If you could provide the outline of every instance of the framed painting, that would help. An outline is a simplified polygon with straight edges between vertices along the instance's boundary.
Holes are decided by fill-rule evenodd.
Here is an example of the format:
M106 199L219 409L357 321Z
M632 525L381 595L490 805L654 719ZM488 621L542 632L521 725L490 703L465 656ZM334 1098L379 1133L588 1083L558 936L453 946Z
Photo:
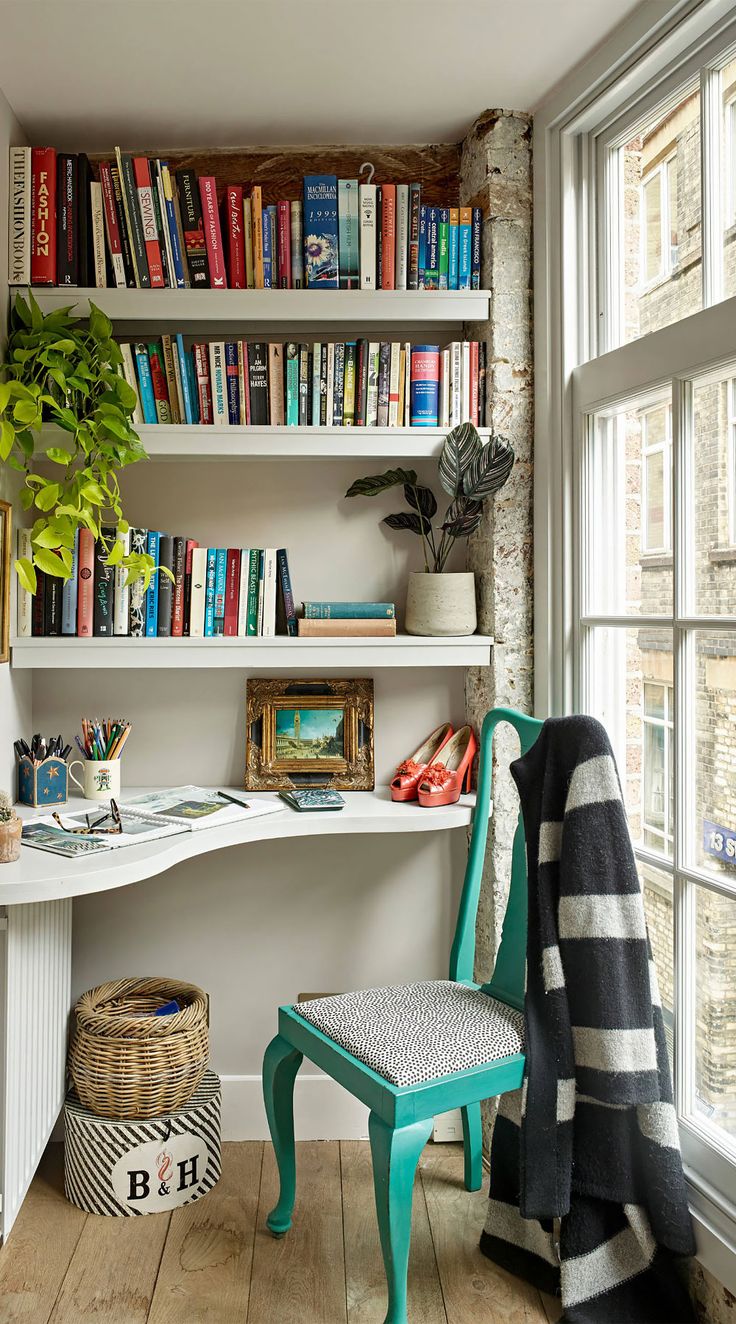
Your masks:
M374 707L373 681L367 678L332 680L292 680L256 678L247 682L246 790L286 790L301 787L327 787L338 790L372 790L374 786L374 750L373 741Z
M0 663L7 663L9 659L10 620L11 550L12 506L4 501L0 501Z

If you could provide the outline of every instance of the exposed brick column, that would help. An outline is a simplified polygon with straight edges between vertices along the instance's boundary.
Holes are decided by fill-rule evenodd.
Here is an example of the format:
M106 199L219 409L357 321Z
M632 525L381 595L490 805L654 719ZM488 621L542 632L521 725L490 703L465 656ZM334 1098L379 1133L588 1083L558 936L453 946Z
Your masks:
M495 636L491 667L469 669L466 675L467 718L478 727L489 708L502 703L531 714L533 698L532 461L533 437L532 352L532 221L531 116L504 110L488 110L476 122L463 143L461 162L461 204L481 206L484 214L481 285L492 293L489 321L469 327L469 335L487 342L487 424L511 441L517 458L508 483L486 508L480 528L470 541L467 566L476 572L480 631ZM503 728L498 739L492 829L478 920L477 976L488 979L500 938L510 866L511 845L518 814L518 799L506 768L518 749L509 728Z

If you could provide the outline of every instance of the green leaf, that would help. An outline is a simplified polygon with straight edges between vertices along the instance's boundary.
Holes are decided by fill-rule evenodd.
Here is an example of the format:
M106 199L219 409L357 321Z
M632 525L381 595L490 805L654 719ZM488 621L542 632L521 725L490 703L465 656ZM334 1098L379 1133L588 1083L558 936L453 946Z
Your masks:
M72 454L68 451L62 448L56 447L50 447L45 453L48 459L58 464L68 465L72 460Z
M355 481L348 490L346 494L347 499L358 495L367 496L373 496L399 485L417 485L417 476L414 470L395 469L386 471L382 474L372 475Z
M419 511L426 519L431 520L437 511L437 502L431 489L424 486L414 486L406 485L404 489L405 501L415 510Z
M467 537L478 528L482 515L482 501L472 501L462 496L451 504L440 528L454 539L461 537Z
M382 522L392 529L410 531L418 535L429 532L430 522L418 513L401 512L386 516Z
M7 420L3 419L0 425L0 460L7 461L15 441L16 433L11 423Z
M464 476L463 487L464 494L473 500L480 501L498 491L506 482L513 466L515 456L512 446L502 437L492 437L481 449L472 460Z
M30 425L35 423L38 417L38 408L35 402L21 400L16 403L13 413L14 419L19 423L26 425Z
M61 557L51 550L41 548L36 551L34 559L36 564L44 573L55 577L68 578L68 572Z
M106 559L107 566L114 566L118 565L122 562L124 553L124 547L121 539L116 539L115 543Z
M39 510L48 511L52 509L58 499L60 492L60 488L58 484L54 483L50 483L38 491L35 504Z
M19 558L14 563L16 572L21 584L26 591L32 594L36 594L37 582L36 570L32 562L26 558Z
M120 519L118 522L118 533L121 535L125 535L129 530L130 526L128 522L124 519Z
M443 489L453 499L463 490L463 477L482 446L480 438L473 424L467 421L454 429L445 437L439 463L439 476Z
M99 483L92 481L87 481L80 490L80 495L86 500L97 506L101 506L107 503L107 494L103 489Z
M34 493L29 487L25 486L20 490L20 501L24 510L29 510L34 501Z
M89 332L96 339L100 341L108 340L112 334L112 324L108 316L96 305L90 300Z
M4 412L8 405L11 395L10 383L0 383L0 412Z

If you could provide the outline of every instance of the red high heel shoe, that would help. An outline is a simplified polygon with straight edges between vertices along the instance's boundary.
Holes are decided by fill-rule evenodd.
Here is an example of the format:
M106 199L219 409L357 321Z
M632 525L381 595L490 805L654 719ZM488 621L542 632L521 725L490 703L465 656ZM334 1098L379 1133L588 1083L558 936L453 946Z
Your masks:
M471 726L464 726L458 730L444 746L440 754L427 767L418 782L417 793L419 804L424 807L442 806L457 802L463 789L467 793L470 789L473 761L477 748L477 742Z
M453 735L453 727L448 723L437 728L423 743L410 758L403 761L398 767L391 783L391 798L395 801L408 801L417 799L417 786L427 767L444 747Z

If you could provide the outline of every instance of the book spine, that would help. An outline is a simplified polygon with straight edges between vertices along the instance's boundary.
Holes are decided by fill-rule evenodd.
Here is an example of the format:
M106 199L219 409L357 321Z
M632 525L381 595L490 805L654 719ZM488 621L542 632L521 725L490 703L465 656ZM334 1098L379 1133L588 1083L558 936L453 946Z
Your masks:
M333 405L333 426L341 426L343 423L344 401L345 350L345 342L336 342L335 348L334 386Z
M263 605L261 634L265 637L275 637L276 628L276 549L265 549L263 556L264 561L263 574Z
M461 343L462 359L461 394L461 422L465 422L470 420L470 347L469 342L465 341Z
M438 214L438 288L445 290L449 288L449 222L450 214L448 208L440 208Z
M392 342L390 349L389 388L388 427L399 427L399 398L400 376L400 342Z
M45 603L46 599L45 588L45 573L36 568L36 591L33 596L31 609L32 623L32 637L45 637ZM90 627L90 634L93 632Z
M189 637L196 638L204 637L205 629L208 560L209 556L208 549L197 546L192 549L191 568L191 586L189 600Z
M280 201L277 206L278 232L278 288L285 289L291 288L292 270L291 243L291 206L289 201Z
M176 425L180 424L182 420L182 413L179 400L179 385L177 369L175 365L175 355L171 336L164 334L161 341L162 351L162 358L167 388L168 399L170 410L171 422Z
M209 357L213 412L213 422L215 427L223 427L229 424L225 366L225 349L224 342L209 342Z
M382 255L381 288L385 290L391 290L395 288L396 265L395 261L396 251L396 184L383 184L382 189Z
M248 346L250 415L250 426L267 426L269 422L268 367L267 345L263 342L251 342Z
M196 540L186 538L185 543L184 570L183 630L184 637L189 637L191 633L191 612L193 577L193 560L194 552L198 547ZM200 622L200 636L202 631Z
M459 208L459 247L458 270L458 290L466 290L471 288L472 257L472 208Z
M32 637L32 595L21 585L20 581L16 576L17 588L17 602L16 633L19 638ZM30 561L32 557L31 529L19 528L17 532L16 546L18 559Z
M306 283L309 288L339 288L338 216L337 207L337 180L335 176L323 175L304 177L304 211L303 216L306 269Z
M407 428L411 426L411 394L410 389L411 367L411 351L412 347L410 342L405 342L403 348L403 370L404 374L403 383L403 413L400 417L403 421L403 426Z
M145 635L145 604L146 594L143 577L139 577L130 584L129 595L129 621L128 630L131 637L141 638ZM131 531L131 554L142 555L146 553L148 536L147 530L134 527Z
M278 588L280 592L283 608L285 629L288 636L295 637L297 632L297 626L296 613L288 561L288 555L286 549L278 549L276 554L277 564Z
M78 558L77 621L77 636L82 637L92 637L94 626L94 588L95 542L93 533L89 529L81 527L79 531Z
M62 615L62 590L63 581L59 577L46 573L44 579L44 633L46 637L55 637L61 635Z
M382 186L378 185L376 193L376 288L380 289L382 285L383 257L383 227L382 223L383 209L383 191Z
M472 211L471 276L471 287L474 291L480 288L482 245L482 209L478 207L473 207Z
M244 196L243 201L243 231L246 288L253 289L255 284L254 277L253 242L253 226L252 203L251 198Z
M246 637L247 631L248 587L250 560L250 549L241 549L239 555L240 559L237 622L237 637Z
M368 340L361 339L357 342L356 365L355 401L355 425L365 427L367 414L368 357Z
M409 208L409 185L399 184L396 188L396 235L395 270L396 288L402 290L407 289L408 283L409 248L409 227L410 223Z
M162 353L157 342L150 342L148 346L148 355L150 367L151 381L155 403L156 421L163 426L172 422L172 417Z
M357 180L342 180L338 180L338 239L339 261L339 283L341 289L356 289L360 287L359 230L359 188Z
M143 412L143 416L145 424L156 424L158 420L148 349L144 343L140 342L134 346L135 357L138 376L140 398Z
M443 349L440 354L439 367L440 374L439 383L438 423L441 428L449 428L450 371L450 349Z
M228 423L236 427L241 423L240 400L240 384L238 362L238 342L224 342L224 359Z
M176 288L166 217L165 204L162 193L160 177L160 163L155 159L149 166L151 175L151 194L153 206L154 222L161 260L162 273L164 286L170 288Z
M298 426L299 416L299 346L294 342L288 342L284 348L285 376L285 426Z
M335 370L335 342L328 342L327 347L326 380L325 405L325 426L332 427L334 420L334 392Z
M272 426L283 426L285 421L284 382L284 348L281 344L272 342L268 346L268 393L269 421Z
M33 147L31 151L31 249L30 275L32 285L54 285L56 277L56 149Z
M172 570L174 577L171 618L171 637L182 637L184 633L184 627L185 609L184 611L187 540L180 536L173 538L173 549Z
M130 242L133 265L137 285L141 288L149 288L151 284L146 250L145 239L139 206L133 159L131 155L120 153L116 147L125 216Z
M450 384L449 425L452 429L462 421L461 414L462 357L462 349L461 342L455 341L450 344Z
M258 633L258 611L260 568L262 553L259 549L250 549L250 555L248 581L247 632L248 637L255 637Z
M189 425L194 424L194 413L190 379L188 369L189 363L182 333L176 333L176 353L179 366L179 378L181 382L182 397L184 408L184 422Z
M239 416L241 425L248 425L249 421L248 380L247 347L247 342L237 341L237 364L238 382Z
M478 373L479 387L478 410L478 427L486 426L487 373L487 347L486 342L481 340L478 347L479 360Z
M127 636L129 632L130 612L130 587L127 582L128 576L128 571L121 563L114 567L113 588L113 635L118 636ZM124 557L129 556L131 549L131 530L129 529L124 533L117 532L117 540L122 544Z
M145 636L151 638L157 638L158 622L158 603L159 581L158 569L160 533L149 529L147 535L146 552L153 560L155 567L145 594L144 610L145 614Z
M173 596L173 587L171 579L165 571L173 571L173 536L166 534L161 534L159 541L158 597L157 608L157 637L170 637L171 631Z
M411 426L438 426L439 350L439 345L420 345L412 347L411 358Z
M117 163L110 163L110 174L113 197L113 203L117 220L126 288L136 288L138 283L135 269L130 229L127 223L124 193L122 182L120 167Z
M448 250L448 288L454 291L458 289L459 273L459 209L449 209Z
M10 147L9 168L8 272L8 280L11 285L28 285L31 281L31 147Z
M378 387L380 346L379 342L370 342L368 350L367 399L366 406L366 427L377 427L378 417Z
M79 282L78 261L78 219L76 214L78 203L78 159L74 154L59 153L57 157L56 237L57 241L57 261L56 282L57 286L77 286Z
M198 390L194 361L193 351L190 351L186 356L185 362L186 374L189 384L189 389L192 405L193 424L199 424L201 420L200 416Z
M398 391L397 414L397 426L402 426L404 422L406 387L407 363L408 360L410 372L410 348L408 356L404 345L401 345L399 352L399 374Z
M376 184L359 184L359 212L360 222L359 245L360 269L360 289L376 290Z
M77 180L78 184L78 203L76 211L77 224L78 282L81 287L88 288L95 284L95 266L92 211L92 176L90 163L86 154L81 153L78 158Z
M371 601L344 602L336 601L308 601L303 603L305 619L395 619L395 604L389 602Z
M263 223L262 187L255 185L252 190L251 196L253 241L254 280L256 288L264 288Z
M90 185L90 205L93 252L94 282L96 288L105 288L107 283L107 276L105 250L104 215L101 185L93 180Z
M327 382L328 346L326 342L320 344L320 390L319 413L316 422L321 426L326 426L327 420Z
M226 555L226 578L224 612L224 636L229 637L236 637L238 632L238 622L241 554L239 549L228 549Z
M409 188L409 220L407 288L416 291L419 287L419 239L421 195L421 184L417 182L411 184Z
M427 232L425 277L424 288L430 290L436 290L439 286L439 208L429 207L427 217Z
M478 422L478 403L479 391L478 368L478 342L474 340L470 342L470 420L477 428Z
M208 547L206 556L205 598L204 617L204 637L214 637L215 608L215 593L217 558L217 549Z
M184 264L183 237L180 232L175 201L174 185L168 163L164 161L160 163L160 173L161 189L165 219L167 230L175 288L185 288L187 283L187 277Z
M357 344L354 340L345 344L344 375L343 406L343 426L354 426L355 420L356 386L357 354Z
M145 157L134 157L133 167L143 240L151 288L161 288L165 285L154 205L149 160Z
M362 638L381 637L392 637L396 635L396 620L355 619L351 620L308 620L301 617L297 623L299 637L329 638L334 637L358 637Z
M210 282L201 203L197 178L193 171L181 169L176 172L185 249L192 288L208 288Z
M315 341L312 346L311 400L311 415L312 425L319 426L320 422L321 376L322 344Z
M225 608L227 577L227 549L221 548L216 549L214 598L213 615L213 634L221 637L224 633Z
M128 384L135 392L137 397L137 402L132 415L132 423L137 424L143 423L144 419L140 393L134 363L132 346L127 343L121 343L120 347L122 359L120 370Z
M391 348L390 343L381 341L379 355L378 389L377 408L377 427L388 427L389 403L389 384Z
M204 343L195 343L192 348L194 358L200 423L208 425L213 424L213 409L208 360L208 346Z
M232 289L246 289L245 252L243 226L243 190L241 185L229 185L226 190L225 199L227 222L229 284Z
M101 528L102 537L95 542L94 565L94 596L93 633L95 637L111 637L113 633L114 568L107 564L108 554L107 545L115 540L116 532L115 528Z
M291 286L295 289L302 289L305 283L304 268L303 212L303 205L301 201L291 201L290 206L291 236L291 261L292 265L291 278Z
M426 281L426 254L427 232L427 215L428 209L425 204L420 204L419 215L418 271L418 289L424 289Z
M227 279L225 267L220 223L217 202L215 177L205 176L199 179L200 196L204 233L211 288L227 289Z
M302 343L299 347L299 382L298 405L298 426L307 426L309 422L309 389L310 361L309 346Z
M271 216L271 206L263 207L262 216L263 262L263 284L265 289L274 288L277 282L277 267L273 244L273 232Z

